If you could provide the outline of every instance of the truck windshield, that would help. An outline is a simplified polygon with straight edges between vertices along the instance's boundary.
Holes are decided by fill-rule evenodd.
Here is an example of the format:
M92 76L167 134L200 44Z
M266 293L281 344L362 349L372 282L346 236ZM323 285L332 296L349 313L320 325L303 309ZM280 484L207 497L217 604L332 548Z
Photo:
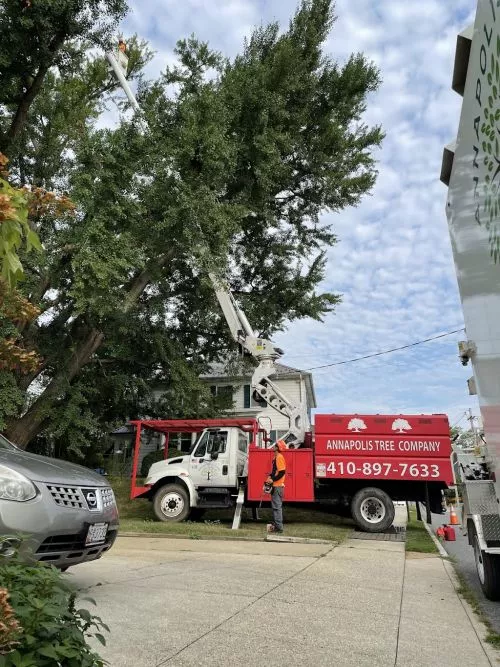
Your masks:
M0 434L0 450L15 450L18 448L17 447L8 441L5 437Z

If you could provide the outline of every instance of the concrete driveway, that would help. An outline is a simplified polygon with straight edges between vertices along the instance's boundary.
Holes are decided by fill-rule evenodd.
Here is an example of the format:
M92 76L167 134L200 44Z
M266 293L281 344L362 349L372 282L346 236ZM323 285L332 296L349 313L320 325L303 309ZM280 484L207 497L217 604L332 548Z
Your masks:
M483 632L456 595L446 564L439 557L405 558L403 542L349 540L342 546L231 541L200 541L157 538L121 538L103 560L75 567L70 578L97 601L97 613L112 627L107 647L99 652L115 667L177 667L207 665L256 667L281 665L356 667L393 666L406 667L435 665L455 667L459 664L481 667L493 664L479 638Z

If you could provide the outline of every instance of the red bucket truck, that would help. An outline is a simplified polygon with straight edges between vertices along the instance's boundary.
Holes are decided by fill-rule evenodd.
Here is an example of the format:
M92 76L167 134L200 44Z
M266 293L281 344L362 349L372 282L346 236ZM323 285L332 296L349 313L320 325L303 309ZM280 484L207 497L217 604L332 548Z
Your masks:
M289 504L334 505L339 513L351 515L358 527L367 532L381 532L391 526L394 518L394 500L423 501L431 511L442 512L442 490L454 482L450 462L451 447L448 418L444 415L354 415L316 414L316 432L314 441L308 432L303 443L285 451L287 474L283 500ZM156 517L163 521L181 521L205 509L236 508L235 528L239 525L239 512L243 505L256 506L269 501L269 496L263 492L263 484L271 468L273 453L266 445L266 433L255 419L221 419L217 420L150 420L136 421L136 444L132 483L132 497L144 497L152 500ZM136 483L142 429L153 430L165 434L165 454L168 447L168 435L173 432L200 433L189 454L153 463L143 486Z

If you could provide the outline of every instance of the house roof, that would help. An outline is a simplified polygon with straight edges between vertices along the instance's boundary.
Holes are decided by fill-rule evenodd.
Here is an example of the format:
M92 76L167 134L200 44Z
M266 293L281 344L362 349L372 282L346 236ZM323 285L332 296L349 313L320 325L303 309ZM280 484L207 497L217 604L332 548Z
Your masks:
M199 376L204 379L207 378L244 378L251 377L253 370L249 362L245 363L238 363L226 364L222 362L216 362L211 365L210 371ZM277 362L275 365L276 371L275 376L288 375L294 375L298 374L302 375L311 374L307 371L303 371L299 369Z

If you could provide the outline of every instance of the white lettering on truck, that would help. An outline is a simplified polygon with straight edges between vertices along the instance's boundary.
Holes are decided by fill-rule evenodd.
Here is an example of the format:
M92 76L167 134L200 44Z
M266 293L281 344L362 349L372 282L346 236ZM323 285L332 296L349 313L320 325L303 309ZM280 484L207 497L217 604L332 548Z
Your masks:
M404 440L397 443L393 440L357 440L329 439L326 444L326 450L349 451L372 451L387 452L391 451L412 452L440 452L440 441Z

